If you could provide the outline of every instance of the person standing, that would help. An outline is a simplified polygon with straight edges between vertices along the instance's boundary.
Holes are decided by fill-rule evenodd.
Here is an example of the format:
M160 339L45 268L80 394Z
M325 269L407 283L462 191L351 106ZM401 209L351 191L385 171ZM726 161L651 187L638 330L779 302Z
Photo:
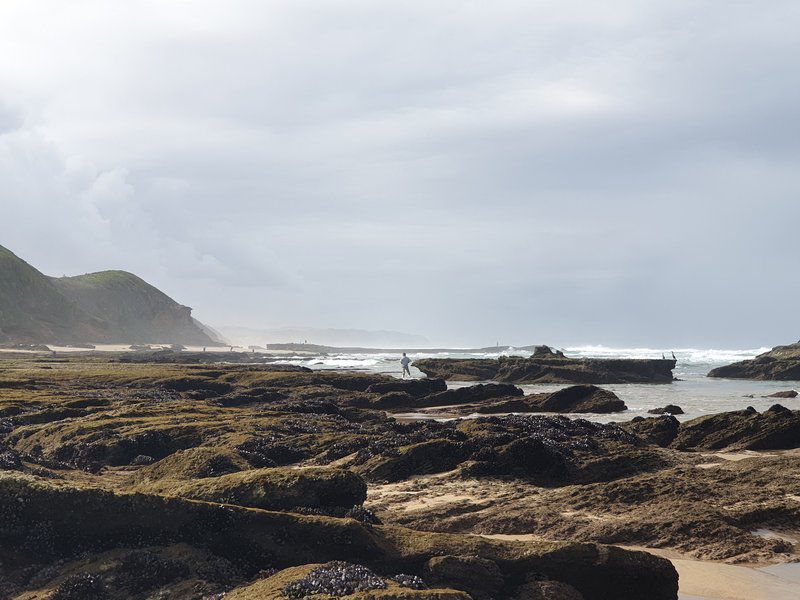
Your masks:
M400 361L402 368L402 376L404 379L407 373L410 378L411 376L409 367L411 360L407 356L405 352L404 352Z

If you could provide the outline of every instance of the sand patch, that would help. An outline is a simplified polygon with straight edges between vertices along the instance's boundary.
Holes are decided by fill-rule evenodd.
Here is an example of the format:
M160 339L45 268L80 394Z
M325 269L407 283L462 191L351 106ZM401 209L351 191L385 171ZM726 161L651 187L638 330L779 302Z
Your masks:
M740 452L728 452L708 453L704 453L703 456L724 460L725 461L738 462L742 460L753 458L757 458L774 457L778 455L766 452L761 452L745 450Z
M690 559L673 550L667 550L622 546L628 549L644 551L668 559L672 562L679 574L679 596L681 600L798 600L800 589L796 577L800 577L800 563L773 565L761 568Z

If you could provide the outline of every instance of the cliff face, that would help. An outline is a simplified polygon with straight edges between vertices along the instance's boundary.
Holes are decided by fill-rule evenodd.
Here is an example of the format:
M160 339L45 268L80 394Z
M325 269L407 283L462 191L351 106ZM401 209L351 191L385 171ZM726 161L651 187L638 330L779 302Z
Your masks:
M800 380L800 343L783 346L777 346L770 351L757 356L753 359L742 361L714 369L708 373L708 377L723 378L761 380Z
M71 343L88 342L111 343L172 343L210 345L215 342L191 316L191 309L181 305L135 275L121 271L109 271L73 277L49 278L8 250L0 246L0 340L6 341L40 343Z
M190 308L177 303L165 294L133 274L122 271L107 271L80 276L55 279L54 283L63 295L84 311L100 320L105 328L106 336L117 341L136 343L161 342L200 345L211 344L212 340L193 320Z
M670 383L673 379L672 371L677 363L673 360L603 359L571 359L562 356L539 358L535 354L532 358L502 357L498 359L424 359L415 361L414 366L430 377L464 381L490 380L508 383L571 383L594 384L637 383Z

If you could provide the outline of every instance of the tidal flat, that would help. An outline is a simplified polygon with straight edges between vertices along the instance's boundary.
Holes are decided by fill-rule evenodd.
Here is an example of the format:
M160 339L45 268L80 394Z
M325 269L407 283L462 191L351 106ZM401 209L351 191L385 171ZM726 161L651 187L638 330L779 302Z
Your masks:
M679 593L736 598L682 585L692 577L686 563L765 574L799 559L795 543L800 525L800 414L778 406L766 411L738 411L681 422L668 415L619 423L601 423L562 415L493 414L467 419L403 421L393 415L445 405L493 406L526 398L512 386L470 385L451 395L442 379L399 380L383 374L316 370L291 365L201 364L126 362L117 353L50 356L6 353L0 361L0 597L8 599L237 598L528 600L675 599Z

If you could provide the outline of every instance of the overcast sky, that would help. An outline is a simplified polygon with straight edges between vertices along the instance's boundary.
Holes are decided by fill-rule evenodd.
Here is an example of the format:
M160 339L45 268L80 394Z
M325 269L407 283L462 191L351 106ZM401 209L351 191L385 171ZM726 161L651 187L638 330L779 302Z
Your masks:
M440 344L528 343L675 346L755 347L800 339L800 244L800 4L796 0L748 1L617 0L373 1L71 1L2 0L0 12L0 242L50 275L118 268L133 271L192 308L196 317L212 325L357 327L417 332Z

